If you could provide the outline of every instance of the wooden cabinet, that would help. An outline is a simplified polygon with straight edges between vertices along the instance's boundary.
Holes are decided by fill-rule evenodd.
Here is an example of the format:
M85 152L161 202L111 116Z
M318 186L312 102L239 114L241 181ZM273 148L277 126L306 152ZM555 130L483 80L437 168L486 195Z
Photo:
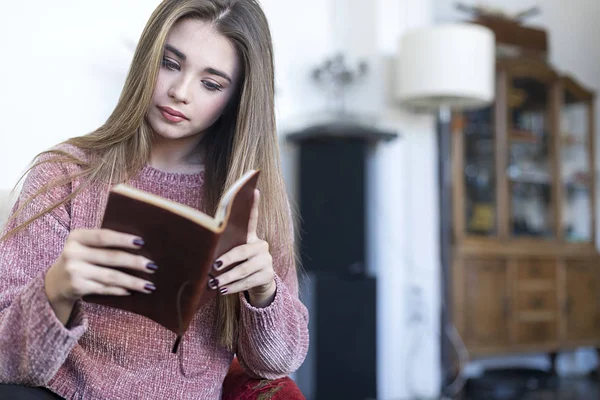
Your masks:
M600 271L597 264L583 260L578 261L568 261L565 265L565 300L564 304L565 324L565 339L570 342L587 341L592 343L597 342L600 337Z
M554 260L542 258L521 258L514 262L517 276L514 294L515 304L515 312L514 323L516 336L514 342L518 346L539 345L552 345L558 341L558 321L557 292L556 287L557 265Z
M453 318L472 357L494 354L548 351L554 353L562 349L571 349L581 346L600 347L600 257L590 254L586 257L568 256L525 255L525 249L516 247L504 254L497 254L486 251L460 256L455 259L453 265Z
M466 286L468 287L465 305L466 334L470 343L480 347L495 347L505 345L509 338L508 323L509 319L508 308L509 291L507 269L506 263L496 260L474 259L465 263Z
M594 154L594 94L571 77L562 75L541 58L499 58L497 63L495 103L486 108L453 113L451 122L452 162L452 218L453 230L451 287L452 299L451 316L463 337L471 358L484 355L547 351L552 353L581 346L600 347L600 256L596 250Z

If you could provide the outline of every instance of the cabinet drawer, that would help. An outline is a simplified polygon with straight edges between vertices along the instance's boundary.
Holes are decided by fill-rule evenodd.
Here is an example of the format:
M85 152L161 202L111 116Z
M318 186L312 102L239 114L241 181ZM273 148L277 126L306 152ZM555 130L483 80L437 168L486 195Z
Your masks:
M517 340L519 344L541 344L556 341L558 336L557 333L557 324L555 320L550 321L521 322L517 324Z
M531 290L533 291L525 290L520 290L517 294L517 307L519 311L550 311L555 312L557 305L556 291L551 291L547 290L543 291Z
M556 263L552 261L534 260L524 260L518 262L518 276L519 280L548 280L548 281L556 279Z

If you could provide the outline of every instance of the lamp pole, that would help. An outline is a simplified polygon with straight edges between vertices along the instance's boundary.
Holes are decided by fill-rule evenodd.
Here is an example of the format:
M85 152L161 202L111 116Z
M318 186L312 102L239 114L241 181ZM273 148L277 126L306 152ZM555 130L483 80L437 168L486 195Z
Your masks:
M451 110L447 107L440 107L438 114L437 128L438 172L439 232L440 266L441 311L440 316L441 348L442 384L441 390L442 394L451 383L454 377L454 367L453 359L450 353L452 345L448 336L444 334L451 320L449 302L451 301L450 284L451 251L452 241L452 199L451 146Z

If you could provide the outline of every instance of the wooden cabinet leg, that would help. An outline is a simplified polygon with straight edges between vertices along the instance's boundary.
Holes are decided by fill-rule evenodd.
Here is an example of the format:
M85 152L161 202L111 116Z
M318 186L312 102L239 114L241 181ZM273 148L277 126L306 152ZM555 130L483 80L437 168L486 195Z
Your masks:
M554 352L553 352L549 354L551 365L551 367L550 372L552 376L557 376L556 363L556 361L558 353Z
M598 357L598 362L596 368L590 372L590 376L591 378L596 380L600 379L600 348L596 348L596 350Z

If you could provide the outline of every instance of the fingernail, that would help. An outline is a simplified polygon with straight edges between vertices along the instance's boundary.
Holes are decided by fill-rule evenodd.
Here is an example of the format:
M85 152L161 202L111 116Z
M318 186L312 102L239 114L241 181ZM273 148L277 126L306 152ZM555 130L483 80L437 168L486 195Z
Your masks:
M145 243L143 239L139 238L138 239L134 239L133 244L137 246L144 246Z
M148 263L146 266L147 269L152 271L156 271L158 268L159 267L155 264L151 262L152 263Z
M146 284L144 288L149 291L155 291L156 289L155 285L151 284Z
M223 262L219 260L217 261L213 264L213 268L216 269L220 268L223 264Z
M210 288L213 289L217 289L219 284L218 280L213 278L214 279L210 279L208 283Z
M222 288L218 291L222 294L228 293L227 292L228 290L225 286L224 288Z

